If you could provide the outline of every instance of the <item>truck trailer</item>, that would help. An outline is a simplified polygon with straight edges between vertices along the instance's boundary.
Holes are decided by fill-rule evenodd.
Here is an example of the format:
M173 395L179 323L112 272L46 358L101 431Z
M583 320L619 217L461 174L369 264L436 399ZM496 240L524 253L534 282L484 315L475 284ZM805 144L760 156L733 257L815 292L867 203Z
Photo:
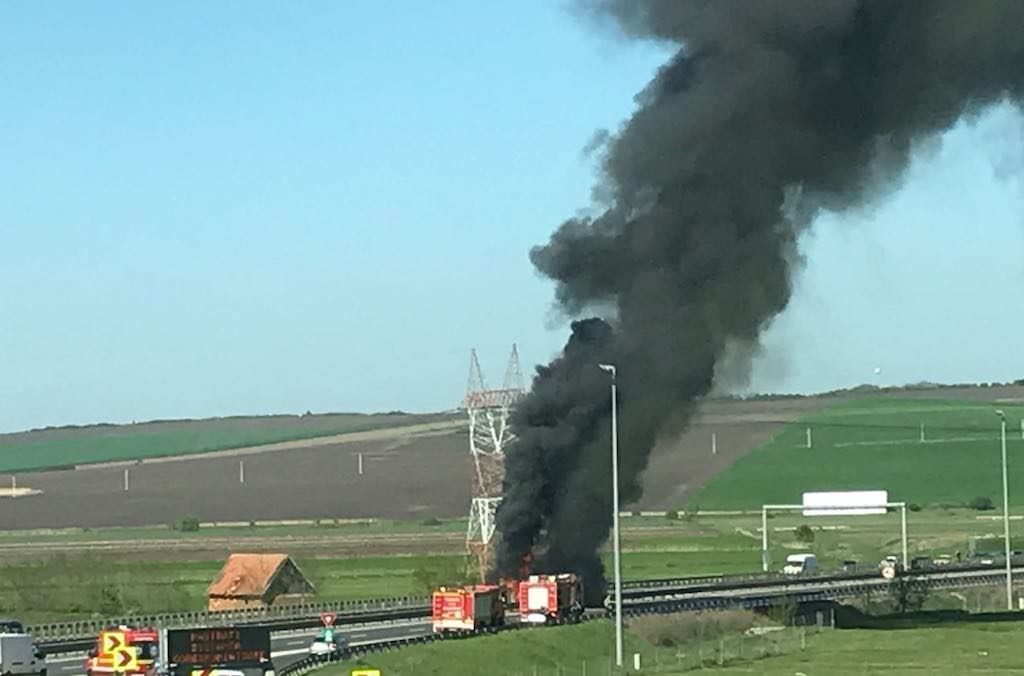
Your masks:
M518 589L520 622L530 624L558 624L579 621L583 614L584 602L582 582L575 574L532 575L520 583Z
M502 589L495 585L472 585L459 588L442 587L434 591L432 597L432 613L433 631L438 634L459 633L473 633L504 625L505 609L502 599Z

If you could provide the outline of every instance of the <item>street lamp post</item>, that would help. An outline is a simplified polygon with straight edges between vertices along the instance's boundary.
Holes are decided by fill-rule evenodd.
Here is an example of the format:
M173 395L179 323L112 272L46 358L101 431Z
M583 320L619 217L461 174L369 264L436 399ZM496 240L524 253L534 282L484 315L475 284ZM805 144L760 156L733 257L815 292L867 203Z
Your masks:
M612 483L613 511L613 550L615 593L616 665L621 668L623 664L622 612L619 512L618 465L617 417L617 371L615 365L605 364L598 364L599 368L611 374L611 421Z
M1002 464L1003 499L1004 542L1005 550L1006 590L1007 610L1013 610L1012 589L1012 575L1008 500L1007 454L1006 419L1005 413L1000 409L995 412L1001 418L1001 442Z

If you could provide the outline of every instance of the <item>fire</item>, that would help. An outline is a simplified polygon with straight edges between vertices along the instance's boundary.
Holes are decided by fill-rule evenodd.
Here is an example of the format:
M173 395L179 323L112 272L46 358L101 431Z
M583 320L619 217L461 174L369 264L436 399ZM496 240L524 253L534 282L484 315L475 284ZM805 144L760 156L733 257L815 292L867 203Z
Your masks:
M524 579L528 577L532 566L533 560L532 551L528 550L521 559L521 562L519 570L519 579Z

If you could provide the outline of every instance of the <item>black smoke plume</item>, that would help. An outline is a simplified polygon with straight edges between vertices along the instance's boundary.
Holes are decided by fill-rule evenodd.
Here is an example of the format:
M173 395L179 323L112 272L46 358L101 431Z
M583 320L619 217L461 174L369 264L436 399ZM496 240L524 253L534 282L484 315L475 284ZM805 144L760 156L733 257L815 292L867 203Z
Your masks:
M624 505L640 497L640 477L656 437L684 427L696 400L710 390L718 361L728 346L753 347L766 323L786 307L799 258L795 241L819 209L852 209L897 186L916 144L1002 99L1020 103L1024 78L1024 2L1017 0L792 0L608 0L583 6L583 13L611 19L629 36L670 42L679 49L638 96L636 114L604 145L597 217L569 219L530 257L537 269L557 283L556 301L569 317L595 312L606 318L576 322L562 357L539 369L530 395L514 417L520 439L506 455L505 497L498 513L499 545L497 573L515 574L525 552L533 551L535 570L581 572L591 590L603 581L597 551L607 538L611 520L608 375L596 368L600 360L619 366L621 488Z

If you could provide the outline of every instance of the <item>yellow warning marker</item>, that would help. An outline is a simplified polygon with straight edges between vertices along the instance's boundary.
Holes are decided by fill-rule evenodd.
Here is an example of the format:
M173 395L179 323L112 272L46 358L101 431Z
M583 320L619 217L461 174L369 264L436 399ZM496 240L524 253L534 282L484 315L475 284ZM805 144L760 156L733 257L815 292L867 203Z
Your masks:
M135 649L127 644L125 633L121 631L106 631L101 633L101 657L110 659L115 673L126 673L138 671L138 659Z
M102 652L105 655L112 655L116 652L126 647L126 637L124 632L118 631L106 631L101 634Z
M360 669L358 670L354 670L351 672L351 676L382 676L382 672L377 669Z
M130 647L124 646L113 652L114 660L114 671L122 673L132 673L137 672L139 668L137 655L134 649Z

